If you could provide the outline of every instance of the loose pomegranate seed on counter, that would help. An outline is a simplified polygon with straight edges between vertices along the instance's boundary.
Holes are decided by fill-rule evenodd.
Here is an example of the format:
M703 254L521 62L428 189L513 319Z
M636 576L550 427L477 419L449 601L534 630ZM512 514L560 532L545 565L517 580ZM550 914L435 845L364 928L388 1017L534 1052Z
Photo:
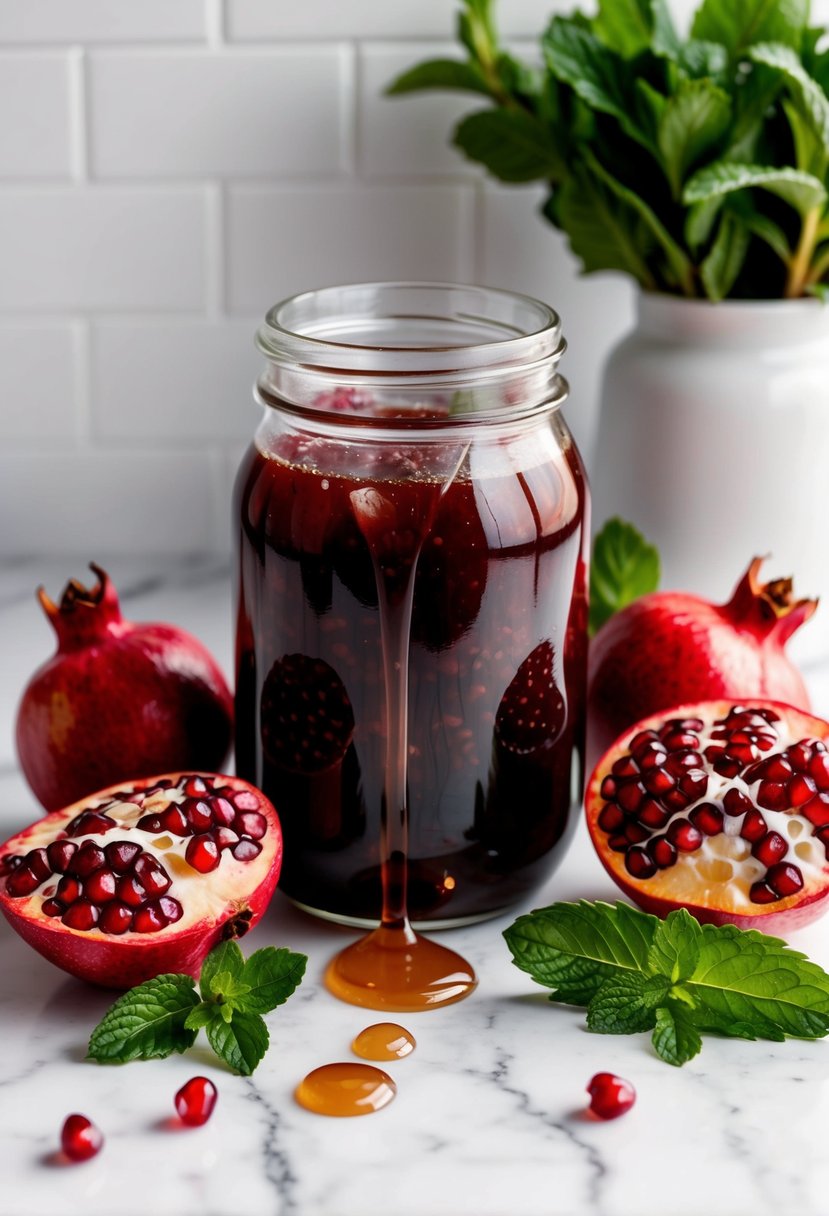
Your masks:
M601 1072L594 1075L587 1087L587 1091L590 1095L589 1109L598 1119L607 1120L616 1118L626 1113L635 1104L636 1094L634 1087L626 1080L608 1072Z
M80 1162L88 1160L96 1155L104 1144L104 1138L100 1130L84 1115L75 1113L68 1116L63 1125L60 1138L61 1148L66 1157L72 1162Z
M201 1126L209 1119L216 1104L218 1093L216 1087L208 1078L197 1076L192 1078L181 1087L175 1096L175 1107L178 1115L182 1122L189 1126Z

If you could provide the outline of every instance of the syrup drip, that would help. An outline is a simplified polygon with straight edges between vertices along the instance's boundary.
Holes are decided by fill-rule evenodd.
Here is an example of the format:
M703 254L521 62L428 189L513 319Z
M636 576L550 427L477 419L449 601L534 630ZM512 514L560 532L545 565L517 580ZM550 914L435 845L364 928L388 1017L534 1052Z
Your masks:
M397 1023L385 1022L368 1026L359 1033L352 1043L354 1053L364 1059L386 1061L405 1057L414 1051L416 1042L412 1034Z
M372 1065L350 1062L328 1064L315 1069L306 1076L295 1091L295 1098L300 1105L314 1113L337 1117L359 1116L374 1113L389 1104L394 1098L397 1092L395 1083L389 1075Z
M470 994L478 984L472 968L458 954L415 933L409 922L407 903L408 855L408 815L407 784L409 647L415 571L423 543L433 523L440 497L455 476L467 449L458 447L444 481L422 481L418 486L420 493L402 500L395 494L395 482L352 492L351 508L370 551L377 589L386 701L387 730L381 822L382 915L379 927L338 954L330 963L324 979L330 993L349 1003L373 1009L412 1012L458 1001Z

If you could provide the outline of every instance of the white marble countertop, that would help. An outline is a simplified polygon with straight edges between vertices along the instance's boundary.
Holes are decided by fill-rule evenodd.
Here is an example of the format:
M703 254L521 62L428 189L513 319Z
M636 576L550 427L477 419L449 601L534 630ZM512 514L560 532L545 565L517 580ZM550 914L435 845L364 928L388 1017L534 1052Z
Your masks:
M400 1091L388 1109L364 1119L327 1119L298 1108L291 1094L312 1067L349 1056L349 1044L361 1027L385 1018L337 1002L320 984L327 959L353 934L314 922L278 895L249 945L286 945L310 956L306 982L288 1004L269 1016L272 1047L252 1079L234 1077L198 1050L164 1060L108 1068L83 1061L88 1034L113 997L68 977L35 955L2 923L0 935L0 1208L4 1216L140 1216L621 1216L825 1216L829 1208L829 1160L824 1147L829 1112L829 1042L767 1044L706 1039L702 1054L679 1070L657 1060L645 1035L615 1038L589 1034L580 1011L550 1005L543 990L512 966L500 934L511 916L444 936L473 963L481 980L475 995L458 1005L419 1015L395 1015L418 1039L414 1055L388 1067ZM52 650L51 634L31 594L40 581L56 596L69 576L84 577L83 563L32 562L0 566L0 828L3 838L38 816L38 809L15 766L11 734L16 700L31 672ZM229 670L231 634L227 569L216 563L166 564L151 560L111 565L127 614L135 619L170 619L198 634ZM582 897L614 899L617 895L581 830L563 867L532 904ZM586 1082L599 1070L615 1071L635 1083L639 1101L626 1117L604 1125L584 1117ZM169 1126L173 1095L196 1072L210 1076L220 1089L219 1105L206 1128L183 1132ZM108 1141L97 1159L80 1166L63 1166L54 1154L63 1117L77 1109L97 1121ZM829 920L792 937L792 943L829 968ZM829 671L808 671L817 710L829 711Z

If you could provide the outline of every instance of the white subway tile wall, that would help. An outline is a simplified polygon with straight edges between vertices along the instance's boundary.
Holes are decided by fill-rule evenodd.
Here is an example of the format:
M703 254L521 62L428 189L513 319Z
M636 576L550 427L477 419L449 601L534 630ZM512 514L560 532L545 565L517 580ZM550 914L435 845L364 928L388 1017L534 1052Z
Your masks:
M517 289L541 296L560 310L570 346L562 368L573 386L567 418L589 460L601 363L632 317L633 291L617 276L581 278L562 238L538 217L539 191L496 186L448 145L453 124L476 105L475 98L448 94L389 99L382 93L391 76L426 55L455 54L456 0L124 0L0 0L0 555L227 551L231 532L229 498L234 468L259 416L250 389L258 364L252 334L267 305L295 291L335 282L393 277L457 279ZM505 37L529 57L552 11L570 11L576 0L499 0L496 11ZM814 0L814 19L829 20L829 0ZM686 18L695 0L671 0L676 15Z

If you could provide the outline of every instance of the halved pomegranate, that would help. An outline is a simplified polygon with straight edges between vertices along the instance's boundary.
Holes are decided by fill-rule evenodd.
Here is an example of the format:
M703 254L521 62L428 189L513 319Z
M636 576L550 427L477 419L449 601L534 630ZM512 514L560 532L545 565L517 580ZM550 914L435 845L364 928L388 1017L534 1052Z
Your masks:
M47 959L74 975L107 987L126 988L168 971L198 975L205 955L221 940L242 936L261 918L277 884L282 861L282 832L275 809L259 791L239 778L205 773L174 774L122 783L45 816L0 846L0 909L15 930Z
M644 719L623 734L603 756L589 780L585 801L588 829L602 863L625 893L645 910L663 916L680 905L701 921L776 932L794 929L814 920L829 907L829 723L782 703L755 699L741 704L714 700L680 706Z

